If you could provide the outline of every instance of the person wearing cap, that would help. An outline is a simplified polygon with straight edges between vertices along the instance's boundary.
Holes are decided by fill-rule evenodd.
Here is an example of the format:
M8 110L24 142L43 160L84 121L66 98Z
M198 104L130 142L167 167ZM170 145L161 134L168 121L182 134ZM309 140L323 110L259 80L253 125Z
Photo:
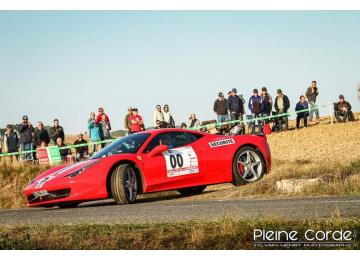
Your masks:
M319 110L317 107L316 103L316 99L319 93L318 90L317 86L317 82L314 80L311 85L307 90L305 95L306 95L309 104L311 109L309 113L309 121L311 122L313 119L313 114L315 113L317 122L320 118L319 114Z
M8 124L6 127L6 131L4 135L4 151L8 153L13 153L18 152L19 148L19 135L12 125ZM10 156L10 161L13 162L13 158L14 156L17 162L19 157L18 155L17 155L13 156Z
M267 91L267 89L266 87L262 87L261 93L260 96L262 97L263 101L263 106L264 106L262 114L263 117L270 116L272 111L273 103L272 97L270 95ZM270 120L264 120L267 122Z
M27 116L25 114L22 119L22 123L20 124L19 131L19 140L20 150L21 152L30 151L33 149L34 135L34 129L32 125L29 121ZM33 154L31 153L25 153L21 154L21 160L24 161L29 161L33 160Z
M296 114L296 128L299 129L300 127L300 120L303 119L304 123L304 127L305 127L309 126L307 125L308 111L308 103L305 99L305 96L301 94L299 102L297 103L295 108Z
M163 113L160 105L156 105L156 108L153 114L153 124L155 128L156 126L156 121L160 121L161 123L164 122L164 115Z
M132 109L130 106L128 109L128 112L125 117L124 122L124 126L125 130L127 130L129 135L130 133L131 135L131 122L130 118Z
M47 147L50 142L50 138L48 132L44 127L43 123L42 122L38 122L37 128L35 129L34 134L34 146L39 148L40 147Z
M53 127L51 127L49 132L51 140L56 144L56 141L59 136L63 141L65 140L65 136L63 127L59 125L59 121L58 119L54 119L53 124L54 122Z
M232 121L237 120L242 120L242 117L244 113L244 103L242 99L237 95L237 91L236 88L233 88L227 102L228 108L230 115Z
M339 100L335 105L334 107L335 111L335 115L337 122L341 122L345 123L350 114L352 115L351 110L351 106L349 102L345 101L345 99L343 95L339 95ZM342 121L341 119L342 116Z
M138 110L137 108L133 108L132 110L132 114L130 118L132 124L131 127L131 133L136 133L142 131L143 125L144 123L142 117L138 114Z
M248 107L252 114L253 118L253 119L261 117L261 115L264 109L264 106L262 97L258 94L258 90L256 89L253 90L253 94L250 98L248 103ZM252 124L252 133L256 132L255 131L256 126L260 127L259 128L259 132L262 132L262 127L261 120L254 120Z
M88 150L87 141L83 138L83 134L81 133L77 135L77 141L76 139L74 143L72 143L76 146L77 145L84 145L84 146L75 147L76 155L76 161L78 162L84 159L88 158L88 154L89 154Z
M277 97L275 98L275 102L274 106L277 114L282 114L287 113L287 112L290 107L290 102L288 97L284 94L283 94L281 89L278 89L277 92ZM288 117L287 115L281 118L283 118L285 122L285 127L287 130L288 126Z
M222 123L228 120L228 108L227 100L222 92L220 92L219 94L218 92L218 97L215 101L214 103L213 110L216 113L217 117L217 121L218 123Z

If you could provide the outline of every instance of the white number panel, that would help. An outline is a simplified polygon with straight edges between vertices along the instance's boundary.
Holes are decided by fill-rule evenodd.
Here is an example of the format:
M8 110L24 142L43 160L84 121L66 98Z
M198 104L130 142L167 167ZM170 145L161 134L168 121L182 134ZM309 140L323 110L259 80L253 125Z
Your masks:
M199 172L198 158L195 152L191 146L181 147L182 148L171 149L163 153L166 163L167 177L173 177L190 174L194 174Z

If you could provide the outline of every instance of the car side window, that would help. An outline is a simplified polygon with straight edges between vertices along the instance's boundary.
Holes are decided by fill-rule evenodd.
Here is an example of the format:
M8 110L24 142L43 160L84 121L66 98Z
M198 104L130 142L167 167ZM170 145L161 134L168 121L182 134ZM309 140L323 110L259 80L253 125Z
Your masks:
M161 144L164 145L168 145L170 150L171 149L179 147L190 144L196 141L203 136L200 134L195 134L184 132L169 132L167 133L162 133L154 137L150 142L146 148L145 147L144 153L148 153L152 151L156 146Z

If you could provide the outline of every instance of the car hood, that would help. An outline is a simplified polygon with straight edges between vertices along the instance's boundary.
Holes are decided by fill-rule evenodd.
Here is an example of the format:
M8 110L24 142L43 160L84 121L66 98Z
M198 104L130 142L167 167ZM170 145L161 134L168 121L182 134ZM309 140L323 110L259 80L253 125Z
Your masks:
M37 189L41 189L44 184L51 180L59 179L78 170L91 166L91 165L100 161L100 159L92 159L84 161L75 164L59 166L53 168L41 174L32 181L26 188Z

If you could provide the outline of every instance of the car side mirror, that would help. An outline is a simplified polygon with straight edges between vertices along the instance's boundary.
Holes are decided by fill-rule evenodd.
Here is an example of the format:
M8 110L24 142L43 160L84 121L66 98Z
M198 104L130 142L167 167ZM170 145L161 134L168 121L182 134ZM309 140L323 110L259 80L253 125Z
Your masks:
M160 155L164 152L168 150L168 146L166 145L159 145L157 146L150 152L149 157L154 157Z

